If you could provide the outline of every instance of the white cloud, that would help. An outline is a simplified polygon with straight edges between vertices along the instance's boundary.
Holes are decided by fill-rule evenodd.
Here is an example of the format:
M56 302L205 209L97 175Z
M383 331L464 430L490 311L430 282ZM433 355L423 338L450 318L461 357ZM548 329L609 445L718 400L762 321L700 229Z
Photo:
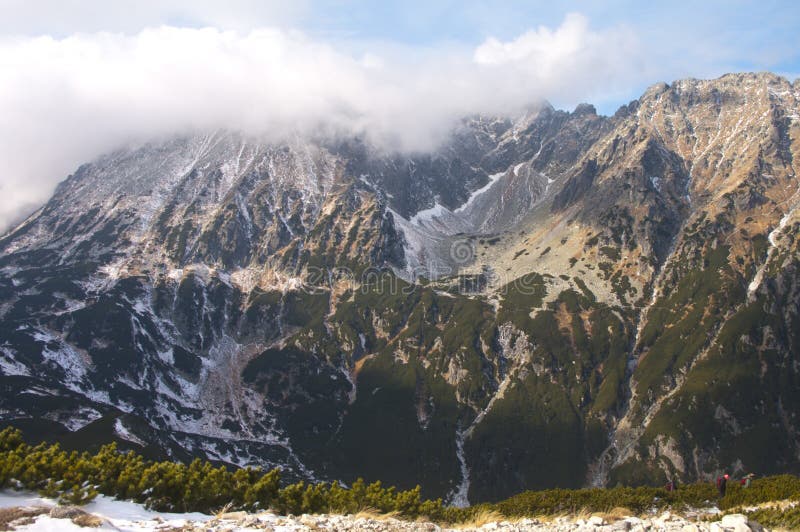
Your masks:
M642 72L634 36L623 27L594 32L582 15L569 15L557 29L539 28L506 43L490 38L474 50L466 47L419 48L376 45L354 53L298 32L270 29L241 33L211 29L150 28L133 35L106 33L75 34L58 40L50 37L0 37L0 161L4 161L0 185L0 229L6 227L24 208L46 201L57 182L83 162L128 141L191 130L222 127L275 136L291 131L315 130L322 126L347 133L366 133L372 140L403 151L432 148L457 118L472 113L512 113L538 99L557 96L557 102L570 104L604 95L641 80Z
M490 38L477 48L474 55L476 62L483 64L500 64L514 62L535 62L533 66L549 70L562 61L580 53L585 52L592 43L603 36L588 34L588 20L582 14L572 13L567 15L562 25L554 31L547 27L543 26L527 32L510 42L501 42L494 38Z
M206 26L237 30L248 30L258 27L287 24L300 20L313 11L309 0L227 0L223 2L215 0L0 0L0 10L6 16L0 17L0 34L47 35L68 35L78 32L110 31L114 32L135 33L148 26L172 25L199 27Z
M501 66L514 71L519 78L542 94L564 96L567 102L576 98L603 97L614 91L629 91L631 84L637 84L648 72L643 48L633 31L623 26L599 31L590 30L588 18L578 13L569 13L562 24L554 30L544 26L529 31L510 41L502 42L494 38L489 38L474 51L474 59L477 64Z

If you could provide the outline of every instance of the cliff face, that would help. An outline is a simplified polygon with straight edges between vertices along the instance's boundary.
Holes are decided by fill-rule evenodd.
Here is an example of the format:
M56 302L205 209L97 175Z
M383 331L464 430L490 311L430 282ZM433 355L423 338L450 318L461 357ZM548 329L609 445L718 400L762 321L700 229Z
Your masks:
M382 152L356 139L300 139L273 146L227 131L128 148L85 165L61 184L48 204L0 240L0 403L4 420L77 446L114 439L155 454L198 455L236 464L281 465L297 476L350 481L358 475L407 487L420 483L426 496L447 496L456 502L497 499L527 488L627 482L660 482L666 474L686 480L710 476L723 467L764 473L800 469L798 359L798 182L794 159L800 151L800 87L771 74L740 74L709 81L688 80L658 85L611 117L600 117L586 104L569 114L541 104L515 120L480 117L465 119L436 153L408 156Z

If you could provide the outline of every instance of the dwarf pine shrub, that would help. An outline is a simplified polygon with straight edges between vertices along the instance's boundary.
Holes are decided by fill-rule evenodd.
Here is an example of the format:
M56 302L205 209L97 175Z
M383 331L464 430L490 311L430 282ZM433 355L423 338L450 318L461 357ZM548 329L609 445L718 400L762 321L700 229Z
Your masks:
M670 508L703 507L717 503L722 510L779 500L800 500L800 479L790 474L757 479L746 489L731 481L726 497L718 501L715 487L711 482L681 485L675 492L648 486L581 489L552 489L525 492L496 503L485 503L466 508L447 507L441 499L423 500L419 486L403 491L358 479L348 489L337 482L307 483L302 481L281 487L280 469L268 471L249 467L232 470L197 458L188 464L166 461L150 461L133 452L120 452L113 443L103 447L95 454L64 451L58 444L32 446L25 443L19 431L10 427L0 432L0 489L26 489L71 504L84 504L100 494L138 502L158 511L200 512L212 513L224 507L246 511L272 509L283 514L322 513L354 513L367 509L382 513L394 513L407 518L423 517L439 522L452 523L468 521L479 515L494 512L510 518L581 512L607 512L623 506L638 514ZM757 520L775 524L795 523L800 510L763 509L750 514Z

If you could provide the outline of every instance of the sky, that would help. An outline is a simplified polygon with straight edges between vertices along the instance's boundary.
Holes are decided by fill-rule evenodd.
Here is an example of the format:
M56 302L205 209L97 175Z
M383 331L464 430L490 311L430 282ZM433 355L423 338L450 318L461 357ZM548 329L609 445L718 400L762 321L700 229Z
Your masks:
M772 71L794 80L800 73L800 3L792 1L607 1L351 0L0 0L0 233L45 202L57 184L81 164L125 144L173 134L220 127L274 137L309 130L361 134L390 149L413 151L433 150L460 116L476 113L512 115L543 99L565 110L590 101L605 115L640 95L648 85L689 77L710 78L736 71Z

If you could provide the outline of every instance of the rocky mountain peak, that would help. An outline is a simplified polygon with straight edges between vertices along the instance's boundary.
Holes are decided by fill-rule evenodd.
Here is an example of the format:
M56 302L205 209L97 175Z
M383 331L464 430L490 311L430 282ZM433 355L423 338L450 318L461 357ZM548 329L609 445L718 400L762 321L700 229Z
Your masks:
M579 103L576 107L572 114L576 116L587 115L597 115L596 109L593 105L586 103Z
M538 487L705 478L719 467L773 472L799 469L797 365L799 199L796 162L800 147L798 85L772 74L734 74L714 80L685 80L655 85L612 117L598 116L593 106L581 103L571 114L539 102L517 118L469 116L435 152L411 155L384 151L357 138L328 140L300 138L278 144L222 130L122 149L78 168L40 211L0 239L0 382L3 419L21 421L34 433L49 431L70 443L87 434L184 458L197 454L225 463L280 465L297 477L351 480L358 475L408 488L422 482L425 494L477 501Z

